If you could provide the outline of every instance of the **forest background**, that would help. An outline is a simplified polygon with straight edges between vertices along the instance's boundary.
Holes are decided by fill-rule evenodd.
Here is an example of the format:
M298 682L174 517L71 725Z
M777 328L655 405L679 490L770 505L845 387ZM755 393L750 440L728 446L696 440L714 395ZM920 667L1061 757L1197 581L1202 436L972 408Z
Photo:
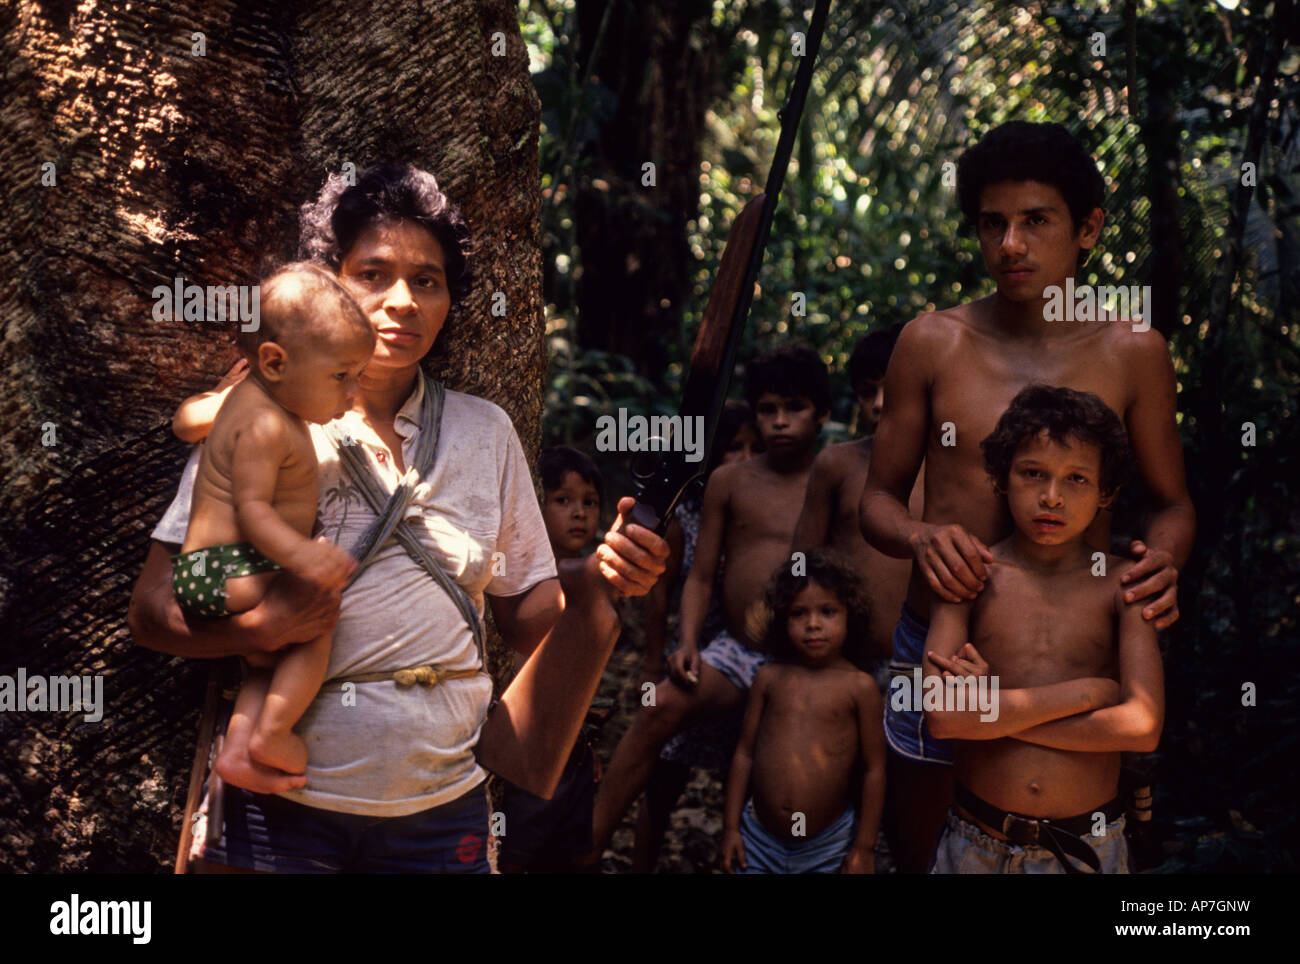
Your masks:
M1294 4L1135 0L1107 4L896 2L834 3L732 388L737 396L745 361L793 337L814 346L832 370L836 401L825 440L851 438L857 426L845 362L861 334L993 291L976 243L960 222L949 164L991 127L1011 119L1063 122L1094 151L1108 186L1104 235L1081 281L1152 286L1156 327L1169 341L1179 392L1179 423L1198 523L1195 551L1178 580L1182 620L1163 636L1169 707L1154 777L1153 861L1161 871L1295 871L1298 839L1293 761L1300 746L1298 675L1279 671L1296 650L1300 573L1296 473L1300 281L1300 25ZM683 371L731 220L766 180L779 128L778 112L797 66L791 35L805 23L802 7L782 0L634 4L601 0L524 0L519 11L541 105L542 235L550 371L542 428L544 444L571 444L592 453L622 492L626 462L594 451L595 420L618 411L671 414L679 400ZM655 164L655 184L645 185L645 163Z

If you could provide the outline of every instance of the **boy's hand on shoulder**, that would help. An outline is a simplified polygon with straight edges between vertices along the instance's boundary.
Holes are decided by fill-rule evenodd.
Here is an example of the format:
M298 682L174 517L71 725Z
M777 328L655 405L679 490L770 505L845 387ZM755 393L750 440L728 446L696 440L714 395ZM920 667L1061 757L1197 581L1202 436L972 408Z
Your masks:
M993 562L993 555L985 544L958 524L924 526L909 540L918 566L924 575L932 591L943 600L955 603L974 599L984 587L988 575L985 564Z
M855 847L849 850L845 857L841 867L841 874L874 874L874 849L865 847L861 848Z
M1177 605L1177 584L1178 570L1174 565L1172 554L1164 550L1152 549L1140 540L1133 540L1130 548L1137 562L1122 575L1121 582L1124 588L1124 601L1130 603L1146 600L1143 616L1147 621L1155 620L1155 628L1160 629L1166 628L1178 620L1180 614Z
M721 861L724 872L734 874L741 870L747 869L747 865L742 838L738 829L725 829L721 852Z
M340 589L346 582L348 577L357 566L357 562L350 554L336 546L323 535L307 543L295 553L292 564L287 567L312 585L322 589Z

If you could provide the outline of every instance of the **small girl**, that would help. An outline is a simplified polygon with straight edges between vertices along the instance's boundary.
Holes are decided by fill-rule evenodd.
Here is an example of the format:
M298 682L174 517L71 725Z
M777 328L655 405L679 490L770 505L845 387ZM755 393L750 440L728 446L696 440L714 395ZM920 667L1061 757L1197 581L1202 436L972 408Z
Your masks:
M771 614L764 647L777 658L759 670L751 691L727 786L722 855L724 869L730 873L873 873L875 844L884 801L885 755L882 701L873 678L852 666L841 654L847 638L864 639L869 624L864 591L853 571L832 550L816 549L796 556L775 572L764 597ZM862 765L861 794L855 794L858 763Z

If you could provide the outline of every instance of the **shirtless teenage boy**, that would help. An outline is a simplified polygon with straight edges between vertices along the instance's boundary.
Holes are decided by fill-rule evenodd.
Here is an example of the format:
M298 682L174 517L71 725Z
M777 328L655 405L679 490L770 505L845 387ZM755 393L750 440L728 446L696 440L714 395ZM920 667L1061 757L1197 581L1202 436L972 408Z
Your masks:
M682 593L680 647L669 659L669 676L653 688L653 704L644 705L616 749L597 794L593 827L594 857L597 861L627 807L646 784L655 759L666 741L685 724L731 712L741 704L757 670L768 658L749 635L747 620L751 606L760 601L766 579L778 564L790 560L790 546L815 452L816 438L829 413L830 391L827 370L818 355L807 347L785 347L753 362L746 371L745 395L753 410L765 451L757 459L719 467L708 479L695 558ZM715 573L724 550L726 558L723 607L727 628L701 651L699 634L710 602Z
M910 568L909 562L888 556L870 545L863 537L858 522L862 492L868 473L874 436L883 404L883 382L889 359L902 326L898 325L866 334L855 347L847 365L865 437L825 447L815 459L792 545L793 550L805 550L821 545L832 547L850 561L863 581L870 606L870 630L864 639L851 640L845 656L865 670L891 656L893 632L906 591ZM908 511L920 515L922 482L919 478L913 489Z
M765 641L774 661L763 666L756 676L727 784L722 863L729 873L874 873L874 848L884 801L885 753L881 698L871 677L855 668L843 656L844 643L867 632L868 603L861 584L848 563L826 549L810 549L797 576L791 563L781 563L765 595L772 616Z
M211 425L202 454L195 480L191 517L181 553L173 557L173 589L182 608L193 615L218 619L253 608L266 593L277 569L287 569L323 589L341 587L356 561L329 541L310 539L317 508L317 461L307 421L325 423L345 413L356 394L359 376L373 352L374 334L362 310L328 270L301 262L281 269L260 286L261 324L257 331L240 332L240 346L249 361L248 375L228 391ZM258 786L259 767L301 775L307 764L306 745L291 730L319 690L327 668L330 638L325 636L288 650L275 661L273 674L255 670L246 677L235 706L230 734L250 732L235 720L256 721L248 740L228 739L216 766L224 779L237 786ZM196 396L180 406L174 423L192 425L213 416L205 396Z
M1176 576L1191 547L1195 516L1187 493L1175 412L1175 379L1164 338L1155 330L1135 331L1129 322L1051 322L1044 320L1044 289L1075 275L1081 253L1095 246L1101 229L1104 184L1094 162L1078 141L1059 125L1013 122L995 129L959 160L958 193L966 220L976 228L984 260L999 286L996 294L950 309L921 315L903 329L886 377L884 408L861 506L862 534L884 553L914 560L906 604L895 635L894 661L904 673L921 661L931 594L952 602L973 599L987 580L988 545L1010 533L1006 508L987 485L979 445L1014 395L1031 382L1061 385L1094 393L1124 420L1152 504L1144 540L1131 545L1138 563L1123 576L1127 600L1144 600L1143 617L1162 629L1177 619ZM934 739L917 712L896 710L886 701L886 734L891 744L888 807L899 815L900 871L923 873L943 823L951 791L951 743ZM926 466L923 518L912 519L905 504L923 458ZM1109 550L1109 513L1102 511L1087 533L1087 543L1102 551Z
M1080 873L1080 863L1103 873L1128 872L1123 803L1119 800L1120 750L1154 751L1163 721L1163 678L1155 627L1141 616L1142 601L1126 602L1121 576L1133 563L1095 551L1082 538L1100 509L1112 500L1129 461L1127 439L1117 416L1092 394L1033 385L1019 393L983 445L989 474L1008 505L1015 527L1011 536L992 547L986 587L974 601L938 602L932 607L925 676L998 677L996 720L950 706L925 713L935 733L956 739L956 794L931 872L941 873Z

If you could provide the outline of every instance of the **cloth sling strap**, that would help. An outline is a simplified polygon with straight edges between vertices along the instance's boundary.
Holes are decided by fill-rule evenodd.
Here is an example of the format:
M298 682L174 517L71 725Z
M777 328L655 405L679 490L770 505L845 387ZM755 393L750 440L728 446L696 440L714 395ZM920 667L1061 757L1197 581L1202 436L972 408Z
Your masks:
M1066 859L1066 854L1079 859L1095 873L1101 872L1100 860L1095 851L1079 837L1091 833L1094 816L1090 813L1059 819L1035 818L1001 810L976 795L960 782L954 786L954 801L981 822L1002 832L1010 842L1022 846L1037 845L1049 850L1066 869L1068 873L1084 873ZM1123 807L1118 797L1098 809L1109 824L1123 814Z
M467 592L451 578L428 549L421 543L404 517L417 485L428 475L434 464L439 439L446 389L421 370L425 390L419 414L419 432L411 465L390 498L360 445L336 422L327 427L327 434L339 454L340 462L377 518L365 531L351 551L359 563L348 581L349 586L372 561L377 551L391 536L453 600L471 630L480 661L480 669L468 675L487 672L484 626L477 610ZM455 678L450 674L434 668L438 679ZM362 675L346 680L363 681ZM378 678L395 677L391 674L381 674ZM328 683L346 681L339 678Z

